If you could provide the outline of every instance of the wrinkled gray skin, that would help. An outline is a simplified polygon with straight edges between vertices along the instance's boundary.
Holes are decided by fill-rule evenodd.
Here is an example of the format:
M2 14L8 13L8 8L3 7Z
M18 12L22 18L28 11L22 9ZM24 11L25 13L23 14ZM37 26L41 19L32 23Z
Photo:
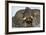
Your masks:
M31 9L27 7L25 8L25 10L24 9L17 11L14 17L12 17L12 25L13 27L40 27L40 10L37 9ZM24 17L28 18L26 20L23 20ZM29 23L28 19L31 20ZM33 18L30 17L31 15ZM29 19L29 16L31 19ZM36 15L34 13L36 13ZM28 24L27 21L28 21ZM31 19L32 19L32 20ZM31 22L31 23L30 23Z

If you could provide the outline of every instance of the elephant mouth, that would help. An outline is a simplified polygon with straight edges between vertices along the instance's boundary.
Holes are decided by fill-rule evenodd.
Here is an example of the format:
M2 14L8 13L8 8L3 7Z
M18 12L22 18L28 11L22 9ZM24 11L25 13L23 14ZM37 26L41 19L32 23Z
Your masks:
M33 20L33 16L29 17L24 17L23 20L28 24L32 23Z

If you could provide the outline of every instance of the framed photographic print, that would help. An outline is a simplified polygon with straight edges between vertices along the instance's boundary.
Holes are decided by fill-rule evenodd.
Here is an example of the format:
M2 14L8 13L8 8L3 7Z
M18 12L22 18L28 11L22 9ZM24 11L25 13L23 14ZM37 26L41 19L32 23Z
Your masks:
M7 1L6 6L6 16L5 14L6 18L6 22L5 20L6 24L6 27L5 25L6 29L6 33L9 34L24 33L31 33L40 32L44 32L45 30L45 26L44 28L45 24L45 4L44 3L36 2L24 2L20 1L22 2L18 1Z

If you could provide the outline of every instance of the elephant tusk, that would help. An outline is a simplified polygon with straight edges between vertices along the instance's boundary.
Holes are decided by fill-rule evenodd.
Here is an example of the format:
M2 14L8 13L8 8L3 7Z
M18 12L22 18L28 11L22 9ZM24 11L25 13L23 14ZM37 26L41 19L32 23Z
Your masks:
M27 18L25 17L22 19L25 20Z
M30 17L33 19L33 16Z

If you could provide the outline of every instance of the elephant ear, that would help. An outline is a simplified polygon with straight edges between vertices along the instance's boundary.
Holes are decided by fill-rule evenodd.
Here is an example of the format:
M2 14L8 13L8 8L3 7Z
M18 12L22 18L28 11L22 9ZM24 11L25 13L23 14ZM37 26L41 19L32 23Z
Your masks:
M16 16L12 17L12 26L14 27L16 27L19 26L17 27L21 26L21 25L23 21L23 19L22 21L23 17L24 9L20 9L22 10L18 10L15 15ZM22 26L23 26L23 25L22 24Z
M36 9L33 9L33 15L34 17L32 23L33 27L40 27L40 10Z

